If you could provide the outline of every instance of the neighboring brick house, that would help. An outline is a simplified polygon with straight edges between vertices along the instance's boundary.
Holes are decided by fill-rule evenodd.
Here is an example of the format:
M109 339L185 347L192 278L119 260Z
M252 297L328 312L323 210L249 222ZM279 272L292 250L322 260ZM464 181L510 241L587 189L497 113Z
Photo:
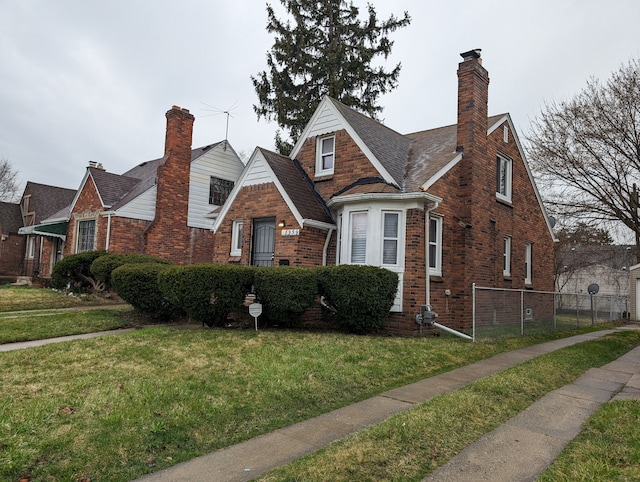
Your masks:
M20 204L7 202L0 202L0 278L11 277L13 282L21 273L22 261L25 251L25 238L17 233L22 226L22 220Z
M327 264L367 264L385 267L399 274L399 291L386 330L410 335L420 333L414 318L421 305L430 304L439 315L438 322L458 330L470 329L472 317L472 285L554 291L553 233L509 114L488 117L488 72L483 68L479 51L469 51L459 65L458 123L454 125L403 135L329 97L324 97L288 158L257 148L214 224L215 235L214 262L308 266Z
M21 276L48 278L55 263L61 258L66 234L66 225L51 224L43 224L45 220L68 205L73 200L76 190L36 183L29 181L26 185L21 200L20 205L22 220L22 227L19 231L23 236L25 247L22 255L23 261L21 271Z
M213 249L213 236L211 229L214 218L245 166L226 140L196 149L191 148L194 117L188 110L175 106L166 113L167 123L164 157L142 163L121 175L106 172L101 164L91 163L70 205L47 220L48 223L68 223L64 255L93 250L104 250L116 253L141 253L153 255L180 264L210 262Z

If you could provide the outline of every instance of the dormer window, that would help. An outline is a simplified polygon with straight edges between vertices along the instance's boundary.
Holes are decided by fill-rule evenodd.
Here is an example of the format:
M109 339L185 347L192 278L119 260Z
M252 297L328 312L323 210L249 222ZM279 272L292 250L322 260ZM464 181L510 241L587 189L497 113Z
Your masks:
M335 152L335 136L322 137L318 139L317 151L316 174L320 176L333 174L334 170Z

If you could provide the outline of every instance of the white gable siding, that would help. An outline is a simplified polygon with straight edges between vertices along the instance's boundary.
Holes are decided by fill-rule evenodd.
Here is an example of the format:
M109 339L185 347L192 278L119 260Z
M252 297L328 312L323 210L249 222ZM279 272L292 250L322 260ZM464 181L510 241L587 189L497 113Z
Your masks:
M195 160L191 164L189 193L188 226L192 227L208 229L212 228L213 220L206 217L215 207L209 204L210 176L235 182L239 179L244 166L231 147L225 148L225 143L221 143Z
M334 109L327 103L323 109L319 112L315 123L311 127L308 133L308 137L312 137L338 131L346 127L335 113Z
M121 217L151 221L154 219L155 215L156 202L157 186L154 186L125 205L116 211L116 215Z
M271 176L271 172L266 163L263 157L260 155L255 158L255 159L251 166L250 170L246 174L243 186L246 186L269 183L274 181Z

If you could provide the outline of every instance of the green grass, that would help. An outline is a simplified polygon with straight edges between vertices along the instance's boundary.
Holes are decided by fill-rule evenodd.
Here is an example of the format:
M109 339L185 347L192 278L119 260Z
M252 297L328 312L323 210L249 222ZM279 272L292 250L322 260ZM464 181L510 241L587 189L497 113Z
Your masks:
M419 481L481 436L512 417L548 392L573 381L588 368L602 365L617 358L640 343L640 332L626 332L576 345L531 360L506 371L486 378L454 392L436 397L417 408L393 417L387 421L353 435L328 447L263 476L260 481L299 481L352 480L383 481L392 480ZM609 432L592 451L582 451L582 460L567 462L571 469L578 469L577 473L562 476L553 471L547 480L638 480L638 404L634 401L633 410L625 409L617 424L610 429L607 425L608 420L592 423ZM602 465L601 458L614 459L619 466L625 467L626 472L594 472L601 477L583 478L583 459L597 454L600 459L593 463L598 467ZM632 423L621 436L615 438L616 429L626 423ZM582 436L585 443L590 443L593 429ZM634 440L631 450L627 446L628 440ZM628 477L617 478L611 474L623 474Z
M123 315L131 313L131 308L125 305L124 306L101 309L62 311L44 311L36 313L0 313L0 344L52 338L56 337L80 334L131 327L131 322Z
M420 379L508 350L518 348L542 339L522 338L472 344L456 338L412 339L278 331L232 331L154 327L119 336L64 343L0 354L0 480L15 480L25 476L34 481L73 480L88 476L93 480L131 480L135 477L375 395L385 390Z
M113 304L115 300L95 295L71 295L55 290L41 288L22 286L10 286L4 285L0 287L0 312L31 310L65 308L89 306L107 304Z
M539 481L571 481L575 480L600 482L604 480L631 481L640 480L640 416L640 400L621 400L604 404L587 422L581 433L568 445L548 470L539 477Z

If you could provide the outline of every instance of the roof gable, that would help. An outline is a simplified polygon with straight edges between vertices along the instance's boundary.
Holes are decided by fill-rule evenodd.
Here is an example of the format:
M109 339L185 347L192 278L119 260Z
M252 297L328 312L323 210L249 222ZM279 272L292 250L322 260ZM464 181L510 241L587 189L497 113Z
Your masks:
M313 221L321 225L330 226L334 224L328 209L297 161L265 149L257 147L254 151L241 176L229 196L213 226L213 230L217 231L241 189L245 186L273 182L301 227Z
M325 96L311 118L289 156L293 160L300 151L304 142L307 138L330 133L343 129L347 131L350 136L381 176L385 182L394 184L398 187L402 187L402 175L409 143L403 136L375 120L348 107L336 100Z

